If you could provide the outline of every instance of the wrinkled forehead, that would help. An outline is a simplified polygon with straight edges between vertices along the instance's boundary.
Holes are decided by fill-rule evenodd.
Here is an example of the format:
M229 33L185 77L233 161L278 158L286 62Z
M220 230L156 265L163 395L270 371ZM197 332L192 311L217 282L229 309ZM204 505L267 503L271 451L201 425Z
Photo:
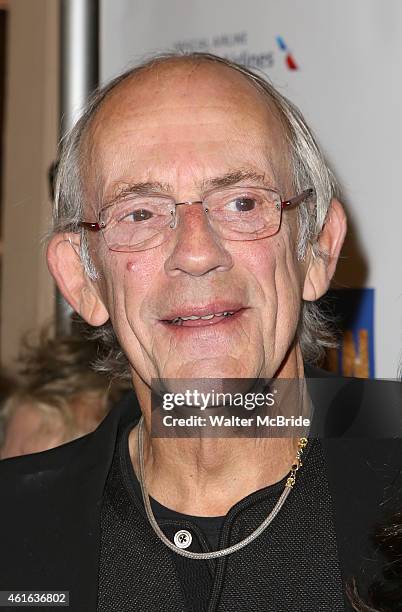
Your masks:
M245 167L265 175L273 182L285 189L290 182L290 170L287 135L280 113L273 102L261 92L241 73L228 67L207 62L194 63L176 61L169 64L156 66L128 78L109 93L89 125L82 143L85 162L85 176L84 187L89 195L111 196L125 180L175 182L188 173L202 180L213 178L214 169L235 171Z

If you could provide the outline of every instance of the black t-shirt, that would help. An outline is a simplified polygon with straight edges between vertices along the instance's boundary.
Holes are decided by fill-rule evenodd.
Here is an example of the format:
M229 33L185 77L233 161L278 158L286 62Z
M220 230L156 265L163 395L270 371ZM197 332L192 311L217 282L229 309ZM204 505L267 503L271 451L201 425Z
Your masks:
M182 521L189 521L198 527L200 530L206 537L210 545L211 550L217 550L219 545L219 537L226 516L219 516L207 517L182 514L164 506L152 498L151 498L151 505L155 518L157 519L158 523L163 520ZM133 486L137 489L139 494L141 494L140 485L134 473L132 478Z
M99 612L139 610L143 612L214 611L236 612L264 610L274 612L336 612L344 610L343 589L338 557L331 502L320 440L311 440L304 454L304 460L296 484L279 513L269 527L254 541L243 549L221 559L209 561L186 559L170 550L154 533L145 514L140 487L132 466L128 448L128 436L133 424L120 434L105 491L101 513L101 543L98 608ZM172 542L177 531L185 530L191 534L192 542L187 549L198 552L227 547L249 535L266 517L275 505L286 484L284 480L251 494L233 506L225 517L194 517L175 512L152 500L152 507L160 527Z

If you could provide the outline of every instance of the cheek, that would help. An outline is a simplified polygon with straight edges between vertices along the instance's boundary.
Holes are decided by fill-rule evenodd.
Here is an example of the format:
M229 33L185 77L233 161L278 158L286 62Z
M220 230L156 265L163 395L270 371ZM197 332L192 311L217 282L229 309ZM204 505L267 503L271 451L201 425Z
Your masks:
M155 276L157 275L159 266L146 253L142 252L137 254L131 254L125 263L124 270L124 281L125 289L127 294L133 294L133 297L146 295L155 281Z
M271 317L262 320L264 326L272 324L272 315L276 310L276 326L286 325L293 328L295 323L297 324L301 298L301 281L300 266L297 258L295 241L289 231L285 230L279 235L266 240L256 241L247 252L246 264L248 273L255 278L255 287L261 291L266 309L270 311ZM245 258L243 252L243 263Z
M115 329L123 330L128 324L137 336L144 335L144 328L143 323L147 315L149 302L153 289L157 284L157 279L160 268L151 250L149 252L131 253L114 253L109 259L107 273L102 275L105 279L105 287L107 303L111 319Z
M154 273L152 268L143 253L116 253L108 251L107 257L102 257L100 268L101 272L98 284L100 290L107 303L107 307L112 311L113 307L128 300L131 302L136 301L146 290Z
M278 246L273 238L251 241L232 241L230 244L230 253L233 259L239 268L246 270L247 275L251 275L257 280L259 284L264 285L269 278L273 276L276 264L277 252Z
M275 284L278 304L277 332L287 337L293 336L297 328L300 314L302 293L302 287L301 268L297 258L296 245L291 236L284 233L282 242L278 246L275 267Z

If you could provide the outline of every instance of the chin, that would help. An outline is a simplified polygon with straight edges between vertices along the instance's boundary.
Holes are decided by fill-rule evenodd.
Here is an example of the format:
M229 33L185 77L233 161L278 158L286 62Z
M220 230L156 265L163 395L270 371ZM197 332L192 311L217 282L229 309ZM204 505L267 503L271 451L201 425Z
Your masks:
M240 363L230 359L225 363L225 357L213 359L192 360L186 363L168 366L160 376L168 379L214 379L237 378L255 378L259 376L260 369L249 364Z

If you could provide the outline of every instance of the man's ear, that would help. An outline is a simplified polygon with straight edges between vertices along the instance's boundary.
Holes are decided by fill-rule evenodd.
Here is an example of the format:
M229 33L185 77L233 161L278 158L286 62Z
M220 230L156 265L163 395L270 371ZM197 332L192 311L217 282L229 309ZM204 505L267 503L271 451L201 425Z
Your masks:
M332 199L326 218L324 225L318 239L318 244L320 252L326 255L315 257L311 256L304 282L303 295L303 299L307 301L315 301L325 294L329 287L333 275L335 271L340 252L345 238L347 226L346 217L344 210L340 202L336 199Z
M108 320L109 316L108 312L98 293L96 286L86 273L79 254L80 242L80 234L68 233L59 233L52 237L47 248L47 260L49 269L65 299L80 316L91 325L100 326Z

